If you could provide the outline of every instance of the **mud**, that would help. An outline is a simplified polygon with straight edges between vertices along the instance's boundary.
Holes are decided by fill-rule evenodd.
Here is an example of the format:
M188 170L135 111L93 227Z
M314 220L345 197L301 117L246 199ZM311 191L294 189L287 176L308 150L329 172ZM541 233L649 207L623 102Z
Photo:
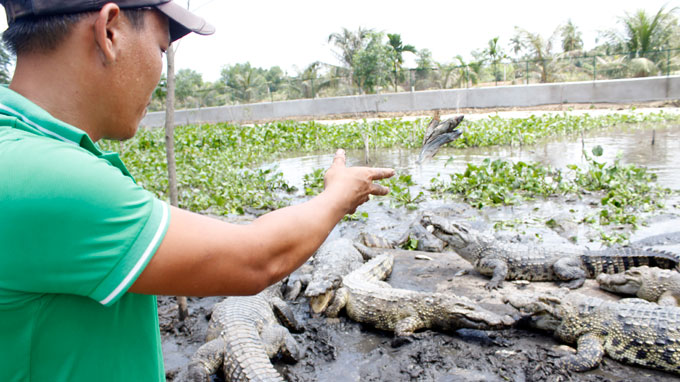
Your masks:
M400 346L395 346L392 334L352 321L343 314L338 319L331 319L311 313L306 298L300 297L291 304L297 318L305 328L305 332L293 335L306 349L304 357L297 364L286 364L276 359L272 361L277 369L290 381L532 381L675 381L679 378L671 374L623 364L606 357L598 368L584 373L569 373L555 366L556 359L575 350L546 333L533 331L521 323L514 328L497 331L486 331L466 329L445 333L428 330L418 332L412 340ZM447 292L467 296L486 308L496 312L518 316L515 310L502 302L503 296L511 293L549 290L559 288L555 282L518 282L506 281L501 289L487 292L484 287L489 278L477 273L470 264L452 252L435 253L398 250L387 250L395 254L395 267L388 281L394 287L426 291ZM168 381L183 381L183 371L191 355L203 342L212 305L222 298L189 298L190 317L185 325L179 325L176 318L176 308L173 298L159 296L159 312ZM612 300L621 298L599 289L595 280L588 280L578 292ZM352 236L366 227L355 222L344 222L334 231L334 235ZM676 233L651 238L649 244L668 244L677 239ZM510 239L514 241L533 241L531 237L518 236ZM466 210L460 214L474 215L474 210ZM212 381L224 381L217 374ZM667 218L679 223L678 216Z
M569 373L557 367L555 360L575 350L550 335L530 329L521 323L510 329L497 331L461 330L445 333L429 330L418 331L410 342L394 347L393 335L353 321L343 314L335 320L312 314L304 296L290 303L297 318L306 329L302 334L292 334L306 349L304 357L295 364L287 364L278 359L271 361L284 377L290 381L548 381L677 381L680 376L620 363L607 357L597 369L582 373ZM368 230L394 240L402 235L420 211L445 206L451 208L457 218L475 223L476 228L491 230L496 225L496 235L503 240L554 246L566 245L592 249L601 249L600 230L630 232L632 245L661 249L680 254L680 195L676 192L666 201L664 210L638 216L644 223L635 232L625 227L593 228L581 223L598 201L589 196L549 198L515 206L474 209L466 204L429 200L419 203L418 210L407 213L375 198L360 208L369 218L342 222L333 231L329 239L340 237L356 238L360 232ZM417 290L455 293L469 297L494 312L518 315L514 309L502 303L503 296L512 293L550 290L559 287L553 282L505 282L501 289L488 292L484 288L488 278L477 273L469 264L452 252L433 253L394 250L395 267L388 281L392 286ZM664 132L657 131L657 144L653 147L641 146L639 133L616 133L616 139L600 142L601 137L587 138L585 142L558 142L559 147L537 147L517 153L488 149L470 156L456 151L449 152L462 164L484 157L495 156L525 160L557 161L558 166L575 151L578 158L582 145L589 147L601 143L612 156L621 149L625 161L648 166L659 175L658 183L678 190L677 134L680 130L676 126ZM188 298L190 318L181 324L177 320L177 308L173 297L159 296L159 317L167 379L174 382L184 380L183 373L192 354L203 344L212 307L222 297ZM445 166L446 156L441 153L428 167L420 168L414 165L415 153L390 153L370 165L390 166L412 174L419 184L424 184L439 171L454 171L461 166ZM300 182L302 176L289 169L325 167L330 161L328 155L279 161L283 172ZM614 300L622 297L600 290L595 280L588 280L577 292ZM364 153L349 154L348 165L360 164ZM248 217L234 217L230 222L247 223ZM556 223L549 228L544 223L551 219ZM223 381L217 374L212 381Z

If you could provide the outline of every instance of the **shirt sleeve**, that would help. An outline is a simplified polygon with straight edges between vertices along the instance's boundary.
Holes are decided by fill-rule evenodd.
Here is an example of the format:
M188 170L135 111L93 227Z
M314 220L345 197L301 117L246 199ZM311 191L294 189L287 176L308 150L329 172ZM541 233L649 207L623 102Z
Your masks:
M14 161L0 165L0 179L10 179L5 186L0 187L0 240L0 287L26 293L61 293L87 296L105 305L113 304L132 285L154 254L165 234L169 223L169 207L139 186L116 167L77 146L39 137L31 145L30 154L9 156ZM20 150L23 145L16 143L8 150Z

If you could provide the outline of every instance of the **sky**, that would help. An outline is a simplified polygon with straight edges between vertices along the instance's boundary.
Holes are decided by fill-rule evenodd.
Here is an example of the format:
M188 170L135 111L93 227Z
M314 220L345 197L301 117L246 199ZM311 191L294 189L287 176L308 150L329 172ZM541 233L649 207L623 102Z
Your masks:
M328 36L345 28L354 31L359 27L400 34L404 44L414 45L418 49L429 49L435 62L452 63L456 54L470 60L472 51L484 49L491 38L499 37L499 44L507 51L516 26L549 38L556 28L570 20L581 31L585 49L594 48L599 31L620 27L618 21L623 15L642 9L653 15L665 4L667 10L680 5L680 0L566 0L560 1L540 0L491 1L479 0L460 1L450 0L338 0L334 1L310 0L273 1L269 0L189 0L190 9L217 27L213 36L199 36L192 34L180 40L176 58L176 69L192 69L202 74L205 81L218 80L223 66L249 62L252 66L266 68L278 66L293 76L315 60L334 65L340 64L333 45L328 43ZM5 10L0 10L0 31L6 28ZM407 53L405 67L415 66L415 57ZM187 6L187 0L175 0L181 6Z

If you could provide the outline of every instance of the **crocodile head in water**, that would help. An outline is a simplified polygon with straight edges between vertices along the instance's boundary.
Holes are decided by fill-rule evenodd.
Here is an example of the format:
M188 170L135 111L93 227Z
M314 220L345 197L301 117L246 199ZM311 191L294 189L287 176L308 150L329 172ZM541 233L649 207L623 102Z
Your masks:
M639 291L645 279L652 277L651 269L647 266L638 267L632 268L624 272L615 274L605 274L605 273L598 275L597 280L601 288L610 292L634 295Z
M434 235L445 242L461 256L469 262L473 262L477 260L483 250L492 246L495 241L495 237L476 230L465 224L460 222L456 222L441 216L431 213L425 212L421 220L423 226L431 228Z

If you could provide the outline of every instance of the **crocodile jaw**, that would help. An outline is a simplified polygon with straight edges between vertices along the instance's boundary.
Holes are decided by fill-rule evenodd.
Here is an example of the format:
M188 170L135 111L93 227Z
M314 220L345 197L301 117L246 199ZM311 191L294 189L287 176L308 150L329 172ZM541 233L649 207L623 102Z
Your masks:
M634 295L638 292L641 286L641 282L638 278L631 277L625 273L609 275L611 274L602 274L598 275L597 280L601 288L610 292Z
M324 312L328 307L334 296L334 291L330 289L330 291L320 294L316 296L313 296L309 298L311 308L314 313L318 314Z

